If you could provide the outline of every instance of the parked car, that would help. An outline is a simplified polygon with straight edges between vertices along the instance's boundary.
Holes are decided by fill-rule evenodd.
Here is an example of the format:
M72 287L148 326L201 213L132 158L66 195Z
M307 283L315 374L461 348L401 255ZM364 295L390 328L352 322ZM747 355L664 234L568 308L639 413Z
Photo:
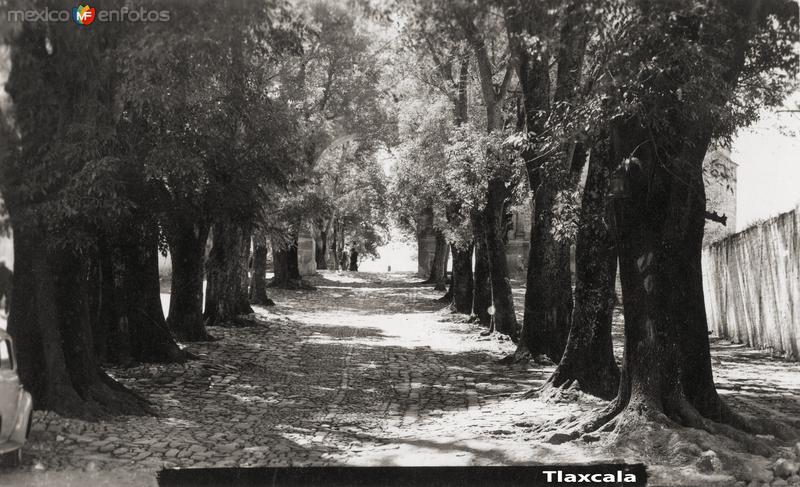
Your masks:
M0 329L0 454L6 462L14 466L18 466L22 459L22 448L30 433L33 405L31 394L24 390L19 380L12 339L5 330Z

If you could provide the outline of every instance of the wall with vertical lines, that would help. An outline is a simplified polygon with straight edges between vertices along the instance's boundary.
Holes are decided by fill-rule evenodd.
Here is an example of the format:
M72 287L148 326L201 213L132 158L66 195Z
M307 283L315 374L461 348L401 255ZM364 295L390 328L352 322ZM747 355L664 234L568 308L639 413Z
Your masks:
M743 231L720 240L706 247L703 252L703 273L706 308L710 330L721 337L756 348L771 349L776 353L795 360L800 359L800 207L792 211L755 225Z

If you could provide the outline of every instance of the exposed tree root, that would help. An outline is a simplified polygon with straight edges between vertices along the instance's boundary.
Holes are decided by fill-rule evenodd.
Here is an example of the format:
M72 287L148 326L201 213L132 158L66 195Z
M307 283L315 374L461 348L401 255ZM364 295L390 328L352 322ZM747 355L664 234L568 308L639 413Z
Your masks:
M764 418L747 417L731 410L729 406L724 402L722 402L721 413L721 422L729 426L748 433L756 435L771 435L784 441L795 441L800 439L800 419L796 419L787 421L781 421Z
M583 393L580 385L577 380L571 380L565 382L559 386L554 385L552 378L539 388L532 391L528 391L524 397L537 397L542 400L556 402L573 402L578 401Z
M685 398L668 405L663 412L657 404L647 401L635 401L626 405L616 399L606 407L586 419L574 416L543 424L535 430L550 443L557 444L580 439L586 442L604 441L606 445L624 447L643 452L652 452L664 448L663 439L656 431L675 430L681 439L684 450L687 443L694 443L696 453L712 448L712 444L704 434L710 434L726 442L731 448L750 454L768 457L776 452L777 441L774 436L755 436L745 430L723 423L715 422L703 417ZM562 388L542 389L543 394L558 395L552 390ZM754 424L740 417L743 425L753 429ZM675 452L660 452L668 457L673 457ZM778 426L776 422L771 424L770 429ZM762 425L757 421L756 426Z
M67 384L60 384L51 386L46 399L35 407L51 410L64 417L73 417L91 421L102 419L121 414L138 416L151 415L156 415L151 403L141 395L118 382L103 371L98 371L96 379L79 390Z

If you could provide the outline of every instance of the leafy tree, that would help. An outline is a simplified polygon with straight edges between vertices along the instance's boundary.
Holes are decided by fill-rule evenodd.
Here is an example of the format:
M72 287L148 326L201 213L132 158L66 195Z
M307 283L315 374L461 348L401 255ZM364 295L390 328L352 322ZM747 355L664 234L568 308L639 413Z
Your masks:
M125 174L124 161L116 151L114 93L116 69L114 51L120 36L106 25L89 30L63 24L25 23L9 39L13 67L6 88L13 102L14 148L2 161L2 190L14 232L15 270L15 298L12 303L8 329L16 340L20 378L35 397L37 406L72 415L92 416L110 412L142 413L148 409L144 400L107 376L94 356L90 291L97 285L91 267L98 260L99 234L135 213L135 203L126 193L120 174Z

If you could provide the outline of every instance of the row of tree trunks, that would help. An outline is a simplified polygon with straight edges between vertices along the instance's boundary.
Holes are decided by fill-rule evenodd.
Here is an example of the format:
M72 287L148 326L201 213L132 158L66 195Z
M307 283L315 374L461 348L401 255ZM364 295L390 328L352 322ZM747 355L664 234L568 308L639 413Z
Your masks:
M95 357L93 339L89 292L95 284L86 259L67 250L54 250L47 247L48 239L23 225L15 225L14 242L15 263L14 286L18 292L11 306L8 330L14 337L18 355L18 369L22 381L35 398L37 408L52 410L62 415L92 418L110 413L139 414L150 412L146 401L109 377L101 368Z
M615 285L617 258L613 240L605 221L605 198L610 174L614 164L607 141L595 145L592 151L581 206L575 252L576 264L574 299L569 335L564 353L558 366L549 380L549 385L555 387L570 387L577 383L582 391L607 399L613 398L618 388L620 374L613 353L611 328L613 311L616 301Z

